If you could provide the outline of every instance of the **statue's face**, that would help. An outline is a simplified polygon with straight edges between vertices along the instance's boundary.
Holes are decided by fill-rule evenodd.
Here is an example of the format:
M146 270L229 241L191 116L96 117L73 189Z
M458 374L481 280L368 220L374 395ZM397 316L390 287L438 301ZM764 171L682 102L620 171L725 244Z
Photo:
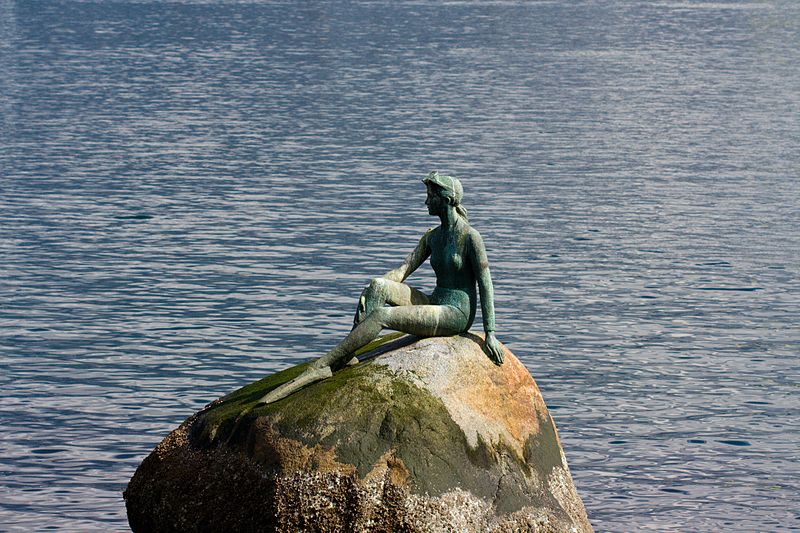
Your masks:
M425 203L428 208L429 215L439 215L443 208L444 204L444 200L438 192L435 186L429 183L427 185L427 195Z

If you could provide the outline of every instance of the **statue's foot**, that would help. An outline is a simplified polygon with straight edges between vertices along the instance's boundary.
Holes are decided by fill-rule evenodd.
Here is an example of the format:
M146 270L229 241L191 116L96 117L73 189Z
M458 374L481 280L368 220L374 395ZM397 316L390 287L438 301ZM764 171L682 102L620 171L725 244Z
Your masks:
M279 386L268 393L259 400L258 404L268 404L282 399L308 385L328 378L332 376L332 372L330 366L326 366L322 368L309 368L297 377L290 381Z

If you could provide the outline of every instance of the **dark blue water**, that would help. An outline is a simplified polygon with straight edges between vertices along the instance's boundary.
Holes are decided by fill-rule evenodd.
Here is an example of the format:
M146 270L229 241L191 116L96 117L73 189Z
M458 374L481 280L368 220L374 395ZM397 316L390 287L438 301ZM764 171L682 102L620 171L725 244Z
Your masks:
M472 224L484 234L495 278L498 334L533 372L556 419L576 484L597 531L800 531L800 327L800 6L795 2L372 2L364 3L0 1L0 448L0 530L124 530L127 526L121 492L140 461L169 430L207 402L239 386L326 350L348 331L358 290L371 278L397 265L432 221L426 214L421 177L434 168L462 177ZM428 266L410 281L428 290L433 277Z

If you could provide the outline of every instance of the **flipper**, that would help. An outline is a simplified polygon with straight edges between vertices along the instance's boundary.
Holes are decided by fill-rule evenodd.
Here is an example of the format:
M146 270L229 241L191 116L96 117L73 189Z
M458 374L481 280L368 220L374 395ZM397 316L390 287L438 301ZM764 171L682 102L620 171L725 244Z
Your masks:
M332 372L330 366L326 366L322 368L309 368L297 377L290 381L279 386L268 393L259 400L258 404L267 404L275 402L284 398L308 385L332 377Z

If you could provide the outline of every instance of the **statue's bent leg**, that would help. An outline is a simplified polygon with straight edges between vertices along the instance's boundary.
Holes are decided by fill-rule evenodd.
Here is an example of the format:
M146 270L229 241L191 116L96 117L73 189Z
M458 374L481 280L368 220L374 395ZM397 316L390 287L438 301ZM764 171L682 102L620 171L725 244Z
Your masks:
M457 335L467 329L468 319L458 308L446 305L406 305L395 307L380 307L373 310L366 319L353 329L348 336L327 354L314 362L312 366L318 368L329 366L335 371L343 367L355 351L377 338L381 330L385 328L424 337Z
M360 296L354 320L354 327L360 323L376 309L388 304L394 306L400 306L423 305L428 304L428 297L420 291L406 284L381 278L374 278Z
M325 355L314 361L305 372L293 380L278 387L263 397L259 403L270 403L281 399L307 385L331 376L332 372L344 367L355 351L376 338L382 329L386 328L424 337L456 335L467 330L468 318L456 307L446 305L409 305L394 307L378 307L359 324L335 347Z

